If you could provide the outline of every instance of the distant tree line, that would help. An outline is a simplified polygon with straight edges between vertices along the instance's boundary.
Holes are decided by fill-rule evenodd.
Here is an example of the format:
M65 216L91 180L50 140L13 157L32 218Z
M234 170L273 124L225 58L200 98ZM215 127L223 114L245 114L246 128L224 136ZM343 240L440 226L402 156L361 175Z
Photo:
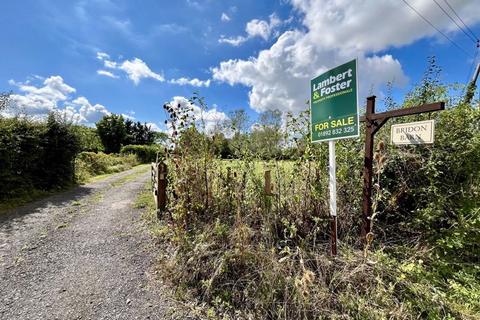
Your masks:
M155 143L156 136L155 132L146 123L142 124L141 122L134 122L130 119L126 119L121 115L112 114L103 117L96 125L97 133L104 147L104 151L107 153L118 153L123 145L147 145Z

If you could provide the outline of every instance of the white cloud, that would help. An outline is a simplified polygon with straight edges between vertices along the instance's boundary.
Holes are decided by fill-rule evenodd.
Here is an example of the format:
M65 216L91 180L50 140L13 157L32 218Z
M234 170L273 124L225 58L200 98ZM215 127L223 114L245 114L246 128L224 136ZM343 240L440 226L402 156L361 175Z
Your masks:
M228 22L232 19L225 13L222 13L221 17L221 21L224 22Z
M97 59L102 60L102 61L105 60L110 59L110 55L106 54L108 53L102 52L97 52Z
M104 60L104 65L106 68L115 69L119 66L118 65L116 62L108 60Z
M97 70L97 74L105 76L112 78L118 78L118 76L113 74L112 72L105 70Z
M165 81L164 77L161 75L152 71L145 62L138 58L134 58L133 60L125 60L122 64L116 65L116 69L123 70L134 83L136 85L138 85L141 79L146 78L151 78L157 80L161 82Z
M274 14L269 16L269 21L254 19L250 21L246 24L245 31L247 34L247 36L242 36L232 37L228 38L222 35L217 42L229 44L233 46L238 46L242 44L248 40L256 37L260 37L265 40L268 40L274 32L275 29L281 24L281 20Z
M132 110L125 113L120 114L126 119L134 120L136 119L135 116L135 111Z
M34 115L44 115L56 109L59 102L63 102L67 100L70 94L76 91L74 88L64 83L63 77L58 76L51 76L43 81L43 86L38 87L24 83L15 82L14 80L10 80L8 84L17 86L23 94L16 94L12 95L12 101L17 110L19 110L23 113Z
M88 100L88 99L82 96L72 101L71 103L79 108L80 122L83 123L95 123L106 115L110 115L110 112L103 105L99 104L92 105Z
M264 20L253 19L247 23L245 30L250 38L259 36L265 40L268 40L274 29L279 26L281 22L275 14L270 15L270 21L268 22Z
M133 81L135 85L138 85L142 79L147 78L151 78L161 82L165 81L164 77L160 74L152 71L148 65L142 60L138 58L135 58L131 60L125 60L122 62L117 62L110 60L110 56L106 53L102 52L97 52L97 59L103 61L106 68L116 70L120 70L125 72L129 79ZM97 72L98 74L114 78L118 78L118 76L115 76L112 72L105 70L98 70Z
M286 111L298 111L306 108L305 102L309 97L309 80L327 69L356 57L359 59L359 85L362 99L372 87L377 94L382 85L391 80L398 86L405 85L408 81L400 62L390 55L376 53L394 46L408 45L421 38L434 36L436 32L400 1L377 1L373 0L357 1L335 0L330 1L316 0L291 0L292 5L303 18L304 28L284 32L270 48L262 51L256 56L245 60L235 59L221 62L218 66L212 69L213 79L234 85L239 84L250 87L249 98L251 107L258 111L264 111L270 109L278 109ZM448 32L453 32L455 26L445 15L427 0L411 0L412 4L438 26ZM455 1L454 5L469 24L480 21L480 17L475 13L480 11L480 1ZM257 34L262 34L262 29L258 28Z
M131 81L132 80L136 86L140 83L141 79L150 78L162 82L166 81L164 76L151 70L149 66L142 60L138 58L135 58L131 60L125 60L122 62L118 62L110 60L109 55L101 52L97 52L97 58L103 62L105 67L109 69L123 71ZM205 80L200 80L196 78L191 79L186 77L180 77L182 78L168 80L169 83L181 85L189 85L197 87L209 87L211 83L211 79ZM113 78L118 78L118 76L107 70L97 70L97 74Z
M147 127L148 125L152 131L158 132L162 132L161 128L155 123L151 122L146 123Z
M9 115L20 114L24 114L38 120L43 119L51 112L57 112L66 119L73 122L91 125L105 115L110 114L105 106L98 104L92 105L87 98L81 96L75 99L70 96L77 90L65 83L63 78L57 75L46 78L41 85L35 86L35 85L18 82L10 79L9 84L17 87L21 93L12 95L12 100L14 108ZM42 77L35 77L38 81Z
M183 78L169 80L169 82L173 84L184 85L189 85L197 87L209 87L211 82L211 80L210 79L206 80L200 80L196 78L192 79L187 79L189 78L181 77Z
M233 46L238 46L242 44L246 41L248 40L248 38L241 36L239 36L231 38L227 38L223 36L221 36L221 38L217 41L220 43L224 43L229 44Z

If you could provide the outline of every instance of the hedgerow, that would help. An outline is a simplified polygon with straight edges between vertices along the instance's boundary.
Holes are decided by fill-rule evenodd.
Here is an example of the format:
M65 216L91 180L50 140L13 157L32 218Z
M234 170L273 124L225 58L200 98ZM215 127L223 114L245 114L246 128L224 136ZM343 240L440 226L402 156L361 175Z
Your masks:
M159 155L163 152L163 148L159 145L127 145L122 147L120 153L123 155L127 155L131 154L135 155L140 163L149 163L157 161L157 155Z
M0 199L7 199L20 197L34 190L49 190L61 188L73 183L74 173L74 159L79 150L79 143L77 138L71 131L68 125L52 114L46 122L36 122L23 118L0 118Z

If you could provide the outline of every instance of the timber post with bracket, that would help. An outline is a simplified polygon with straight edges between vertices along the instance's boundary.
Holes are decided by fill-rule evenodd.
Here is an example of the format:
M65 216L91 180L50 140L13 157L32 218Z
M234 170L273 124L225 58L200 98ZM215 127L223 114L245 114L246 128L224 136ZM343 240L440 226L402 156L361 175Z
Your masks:
M365 242L370 231L370 218L372 215L372 194L373 164L374 136L383 125L391 118L399 117L437 111L445 110L445 102L439 102L413 107L388 111L380 113L375 113L375 96L369 96L367 100L366 112L364 116L360 117L360 121L365 123L365 150L363 176L363 194L362 215L361 238Z

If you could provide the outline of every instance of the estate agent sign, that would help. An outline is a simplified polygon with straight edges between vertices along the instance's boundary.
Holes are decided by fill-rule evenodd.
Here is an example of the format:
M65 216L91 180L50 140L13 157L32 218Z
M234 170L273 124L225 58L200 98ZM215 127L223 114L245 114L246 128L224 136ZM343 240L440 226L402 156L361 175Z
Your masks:
M391 126L391 140L392 144L398 145L417 144L432 144L434 141L434 120L429 120L423 121L409 123L397 124Z
M310 100L311 122L311 142L317 142L334 140L359 136L359 121L357 97L357 61L353 60L334 68L311 80L311 96Z

